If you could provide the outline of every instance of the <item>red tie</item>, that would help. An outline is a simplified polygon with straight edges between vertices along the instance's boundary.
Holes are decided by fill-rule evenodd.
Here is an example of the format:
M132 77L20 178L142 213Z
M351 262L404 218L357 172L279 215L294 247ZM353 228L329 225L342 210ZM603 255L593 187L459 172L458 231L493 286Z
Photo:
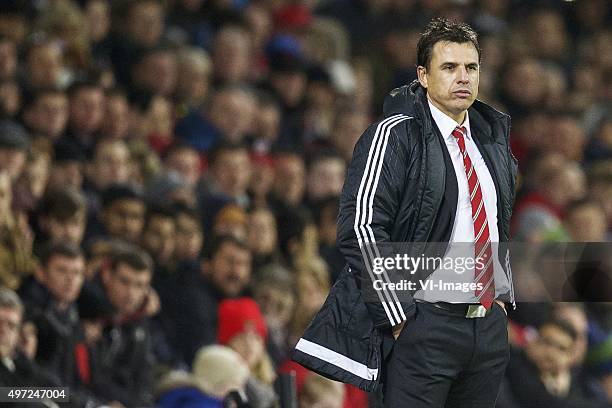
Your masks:
M493 302L495 295L495 290L493 270L493 258L486 212L481 187L475 169L466 149L464 136L467 131L465 127L456 127L452 134L456 139L461 152L463 156L463 162L468 182L472 212L472 216L475 240L474 238L476 260L475 271L475 282L482 285L482 290L476 290L475 295L486 309L490 308Z

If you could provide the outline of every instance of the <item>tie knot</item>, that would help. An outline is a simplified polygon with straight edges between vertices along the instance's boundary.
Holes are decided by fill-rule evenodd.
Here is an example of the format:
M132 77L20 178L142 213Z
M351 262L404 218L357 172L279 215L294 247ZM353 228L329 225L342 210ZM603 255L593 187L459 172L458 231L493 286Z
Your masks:
M460 126L457 126L452 133L453 136L458 139L462 139L466 134L467 130L464 126L458 127Z

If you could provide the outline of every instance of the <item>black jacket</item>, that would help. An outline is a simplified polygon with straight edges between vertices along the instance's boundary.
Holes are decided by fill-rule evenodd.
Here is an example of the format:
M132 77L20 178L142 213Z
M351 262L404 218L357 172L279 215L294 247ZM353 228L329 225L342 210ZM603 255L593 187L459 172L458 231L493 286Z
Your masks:
M385 354L390 350L393 339L389 328L411 318L416 311L412 293L402 293L400 299L396 293L378 291L374 296L365 294L373 285L362 277L375 278L368 269L372 258L384 243L396 242L409 243L411 253L446 251L446 245L442 248L431 248L423 243L449 241L456 209L456 200L444 198L450 188L457 195L456 179L450 180L447 173L448 154L440 141L440 135L430 113L424 89L415 81L411 85L395 89L387 98L384 106L385 118L369 127L357 142L342 192L338 222L338 244L348 263L331 290L325 303L296 346L293 359L306 367L332 379L353 384L366 391L374 391L381 383L381 369ZM495 183L497 194L500 245L508 241L517 169L517 163L510 151L509 142L510 117L476 100L469 110L470 122L475 140ZM500 261L512 286L508 250L499 248ZM501 298L514 304L514 295L512 290ZM420 271L416 278L424 279L433 271Z

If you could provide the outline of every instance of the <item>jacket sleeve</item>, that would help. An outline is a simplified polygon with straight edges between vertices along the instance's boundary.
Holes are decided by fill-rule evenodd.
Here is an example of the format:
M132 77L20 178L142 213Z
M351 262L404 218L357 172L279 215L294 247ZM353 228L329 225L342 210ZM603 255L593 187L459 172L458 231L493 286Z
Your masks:
M390 243L390 233L400 205L408 160L407 153L398 147L398 137L405 136L406 122L409 117L402 115L394 115L369 127L357 142L345 181L341 197L338 220L337 239L340 250L344 256L357 283L375 326L379 328L394 326L414 316L414 302L411 296L407 301L401 301L395 291L374 289L374 282L378 280L389 282L388 273L374 274L372 268L373 258L381 256L379 244ZM402 293L402 300L407 296Z

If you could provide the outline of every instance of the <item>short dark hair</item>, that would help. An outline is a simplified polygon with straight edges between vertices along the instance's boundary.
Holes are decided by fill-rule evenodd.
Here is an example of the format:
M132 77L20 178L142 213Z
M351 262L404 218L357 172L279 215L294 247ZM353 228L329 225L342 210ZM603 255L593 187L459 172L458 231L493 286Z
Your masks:
M431 61L433 49L436 43L441 41L457 43L462 43L471 42L477 50L479 61L481 60L481 49L478 40L477 34L468 24L449 20L441 18L437 18L430 21L419 39L417 47L417 64L420 66L428 67Z
M231 235L217 235L212 240L212 244L208 253L207 259L213 259L220 250L227 244L233 245L240 248L240 249L250 251L248 244L244 241Z
M106 189L102 193L101 199L103 208L108 208L110 205L119 200L126 199L137 200L145 203L145 200L142 191L137 187L130 184L113 184Z
M48 217L63 222L71 219L80 212L85 212L86 208L86 202L85 198L79 191L72 187L68 186L65 186L49 190L43 197L38 208L38 214L43 217Z
M207 157L209 166L213 166L217 161L221 155L221 154L229 152L243 151L248 154L248 149L247 145L241 142L232 142L224 140L220 140L219 142L215 143L209 152Z
M69 98L73 98L77 93L83 90L99 90L100 92L104 92L104 89L100 83L90 79L82 79L84 80L79 80L70 85L67 90L67 94Z
M72 243L66 242L61 242L59 243L53 243L47 246L43 251L41 258L41 262L43 267L47 267L51 259L56 256L61 256L72 259L84 257L83 251L76 245Z
M170 206L167 206L156 204L148 206L145 218L145 231L152 219L157 217L162 218L170 219L174 222L176 215L174 207Z
M122 264L126 265L132 269L140 272L148 271L146 272L152 273L154 264L149 254L135 245L124 243L111 255L111 259L110 266L113 272L116 271L117 267Z

